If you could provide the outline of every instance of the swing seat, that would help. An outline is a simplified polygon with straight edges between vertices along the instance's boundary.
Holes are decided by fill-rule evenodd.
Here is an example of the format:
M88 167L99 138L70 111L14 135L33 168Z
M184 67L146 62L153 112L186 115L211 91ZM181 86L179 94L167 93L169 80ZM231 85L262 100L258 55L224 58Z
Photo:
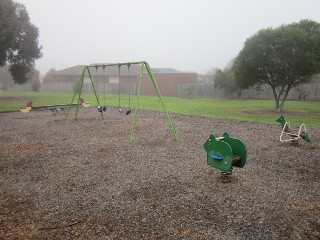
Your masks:
M106 106L99 106L97 107L98 111L99 112L106 112Z
M125 112L121 109L123 108L119 108L118 110L120 114L127 115L129 115L131 113L131 109L130 109Z

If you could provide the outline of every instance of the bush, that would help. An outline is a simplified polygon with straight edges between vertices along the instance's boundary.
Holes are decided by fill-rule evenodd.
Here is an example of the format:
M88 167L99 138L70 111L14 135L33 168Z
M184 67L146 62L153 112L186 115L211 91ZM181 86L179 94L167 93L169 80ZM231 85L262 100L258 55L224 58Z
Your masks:
M31 83L31 90L35 92L39 92L39 90L41 86L41 84L39 80L37 79L33 79Z

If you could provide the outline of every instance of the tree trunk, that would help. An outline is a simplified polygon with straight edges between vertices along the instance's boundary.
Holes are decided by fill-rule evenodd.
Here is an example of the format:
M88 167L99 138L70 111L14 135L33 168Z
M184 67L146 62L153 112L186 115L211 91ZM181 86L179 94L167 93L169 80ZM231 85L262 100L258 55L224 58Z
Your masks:
M289 84L288 86L283 97L281 101L280 108L280 112L282 112L283 111L284 103L286 100L289 92L291 88L291 87Z
M280 105L280 96L277 95L276 88L273 86L271 86L273 93L275 101L275 109L277 112L281 112Z

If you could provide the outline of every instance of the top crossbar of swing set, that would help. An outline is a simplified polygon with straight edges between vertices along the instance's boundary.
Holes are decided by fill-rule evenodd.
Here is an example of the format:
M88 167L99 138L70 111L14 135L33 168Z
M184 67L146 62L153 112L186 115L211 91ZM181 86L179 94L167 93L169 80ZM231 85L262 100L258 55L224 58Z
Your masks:
M96 68L103 67L103 69L106 67L116 66L120 67L125 65L129 67L132 65L140 65L140 74L137 95L137 101L132 122L131 130L130 143L134 140L136 117L139 104L139 100L141 85L141 81L143 76L144 66L147 71L156 91L164 110L166 116L169 123L174 136L175 140L178 140L177 132L163 101L152 71L149 65L146 61L138 61L136 62L117 63L99 64L93 64L84 66L80 79L79 90L78 104L80 101L80 97L82 89L85 71L87 70L93 89L98 104L100 107L99 99L97 95L89 68ZM75 91L67 112L65 116L64 122L66 122L67 118L75 97L78 91ZM78 108L77 106L76 110L76 114L75 118L77 118ZM101 116L103 120L103 115L101 111Z
M90 68L105 67L118 66L122 66L126 65L124 66L137 65L141 65L139 64L146 65L144 64L148 65L148 63L144 61L139 61L141 62L134 62L118 63L113 63L109 64L111 63L101 64L94 64L86 65L85 68L88 67Z

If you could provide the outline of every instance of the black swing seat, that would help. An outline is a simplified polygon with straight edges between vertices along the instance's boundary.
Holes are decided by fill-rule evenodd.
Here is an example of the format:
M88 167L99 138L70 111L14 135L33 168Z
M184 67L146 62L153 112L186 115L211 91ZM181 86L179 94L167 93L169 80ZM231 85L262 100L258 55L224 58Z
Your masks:
M97 108L98 112L103 112L101 111L106 112L106 106L98 106Z
M125 112L123 112L122 108L120 108L118 109L119 113L120 113L124 115L129 115L131 113L131 109L130 109Z

